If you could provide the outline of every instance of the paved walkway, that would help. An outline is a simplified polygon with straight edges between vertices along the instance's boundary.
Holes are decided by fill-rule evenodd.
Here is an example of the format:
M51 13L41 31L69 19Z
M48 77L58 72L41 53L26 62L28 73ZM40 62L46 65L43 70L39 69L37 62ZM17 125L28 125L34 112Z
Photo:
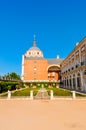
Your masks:
M0 100L0 130L86 130L86 100L82 101L84 100L63 100L57 99L59 100Z

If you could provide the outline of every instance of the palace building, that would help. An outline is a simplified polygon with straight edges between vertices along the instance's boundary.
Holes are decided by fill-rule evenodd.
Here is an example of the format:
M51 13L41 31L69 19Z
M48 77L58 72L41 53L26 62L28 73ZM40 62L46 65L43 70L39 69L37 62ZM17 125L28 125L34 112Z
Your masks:
M71 89L75 90L84 91L86 92L86 38L84 38L81 42L76 44L76 46L72 52L70 53L66 59L62 61L61 66L61 75L62 79L61 79L63 83L63 88Z
M33 46L28 50L26 52L22 57L22 81L26 83L29 83L34 82L32 83L41 82L61 82L63 88L75 90L82 91L86 92L86 38L84 38L81 42L76 44L76 46L72 52L66 57L68 58L63 59L59 58L59 56L56 57L58 58L51 59L53 58L49 59L44 58L43 52L38 48L36 44L36 40L34 36Z
M59 82L60 78L61 68L60 69L60 64L63 60L64 59L60 59L58 55L57 58L53 59L48 59L44 58L43 52L38 48L36 44L36 40L34 36L33 46L28 50L26 52L22 57L22 78L23 82L53 82L51 81L55 82Z

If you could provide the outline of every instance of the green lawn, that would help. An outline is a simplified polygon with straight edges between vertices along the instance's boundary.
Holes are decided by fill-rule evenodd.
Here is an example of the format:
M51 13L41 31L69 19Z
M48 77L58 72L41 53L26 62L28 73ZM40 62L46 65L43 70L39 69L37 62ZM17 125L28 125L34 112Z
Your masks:
M50 94L50 90L53 90L54 96L72 96L72 94L70 90L67 90L59 88L46 88L46 91L47 89L49 96ZM33 90L33 92L34 96L35 96L40 88L28 88L21 90L17 91L14 93L12 93L12 96L30 96L30 91ZM83 96L85 95L77 94L75 95L78 96Z
M33 92L34 96L35 96L40 88L39 87L37 88L25 88L21 90L18 90L13 93L12 92L12 96L30 96L30 91L33 90ZM72 96L72 95L71 91L60 88L46 88L46 91L47 89L49 96L50 94L50 90L53 90L54 96ZM84 95L76 94L76 96L83 96L84 98ZM7 94L3 94L5 95L1 95L3 96L7 96Z
M65 90L60 88L47 88L48 93L50 96L50 90L53 90L54 96L72 96L71 92L69 90Z
M34 97L36 95L39 89L40 88L26 88L26 89L15 91L17 92L12 93L12 96L30 96L30 91L33 90Z

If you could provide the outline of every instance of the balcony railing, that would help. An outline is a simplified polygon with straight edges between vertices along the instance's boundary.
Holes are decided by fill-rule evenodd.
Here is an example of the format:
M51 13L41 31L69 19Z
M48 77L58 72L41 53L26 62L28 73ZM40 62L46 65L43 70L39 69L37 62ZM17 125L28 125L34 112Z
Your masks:
M72 70L73 70L81 66L86 65L86 61L84 61L75 65L70 68L66 68L68 69L63 72L60 74L64 74L71 71Z

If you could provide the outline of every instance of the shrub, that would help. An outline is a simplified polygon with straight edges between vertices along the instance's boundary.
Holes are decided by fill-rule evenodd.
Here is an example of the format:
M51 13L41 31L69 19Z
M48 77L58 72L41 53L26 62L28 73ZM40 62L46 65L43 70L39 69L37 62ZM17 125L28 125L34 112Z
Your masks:
M9 84L7 88L9 89L7 90L11 90L11 86Z
M4 81L0 83L0 93L5 92L9 90L15 90L16 89L16 85L20 85L19 84L18 82L4 82Z

